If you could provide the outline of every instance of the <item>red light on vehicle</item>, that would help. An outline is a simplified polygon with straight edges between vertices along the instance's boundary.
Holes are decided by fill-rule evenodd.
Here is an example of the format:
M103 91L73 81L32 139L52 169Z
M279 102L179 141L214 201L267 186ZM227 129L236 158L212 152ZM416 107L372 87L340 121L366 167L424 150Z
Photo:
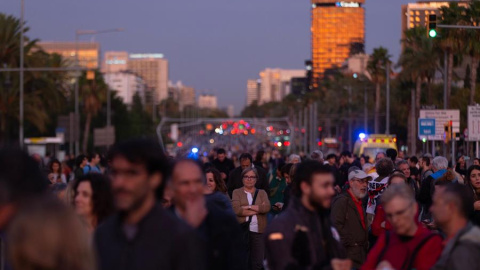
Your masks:
M289 141L285 141L284 144L284 146L290 146L290 142Z
M324 143L320 141L319 143L318 141L318 146L322 146L323 144Z
M177 145L177 147L181 148L183 145L183 143L182 142L178 142Z

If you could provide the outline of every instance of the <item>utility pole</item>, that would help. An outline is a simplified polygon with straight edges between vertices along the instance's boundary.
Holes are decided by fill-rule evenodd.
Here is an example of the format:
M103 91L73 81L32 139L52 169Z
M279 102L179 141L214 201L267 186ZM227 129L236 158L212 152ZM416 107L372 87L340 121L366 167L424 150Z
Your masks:
M20 30L20 90L20 96L19 101L20 99L19 110L19 144L22 149L24 146L24 0L21 0L21 7Z
M348 151L352 151L353 150L352 143L352 117L351 113L352 99L352 88L350 85L348 88L348 96L349 94L348 102L349 106L348 107L348 143L349 147Z
M388 136L390 133L390 71L390 63L387 59L386 66L386 110L386 132L385 132Z

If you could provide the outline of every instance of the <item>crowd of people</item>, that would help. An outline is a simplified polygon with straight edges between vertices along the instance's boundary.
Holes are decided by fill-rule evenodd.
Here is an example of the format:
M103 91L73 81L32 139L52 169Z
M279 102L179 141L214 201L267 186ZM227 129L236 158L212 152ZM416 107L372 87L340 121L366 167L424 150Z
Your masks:
M143 138L115 144L104 157L97 153L87 156L69 157L62 162L52 158L43 159L14 148L0 149L0 270L69 269L77 270L158 269L241 270L332 269L336 270L359 269L403 270L408 269L480 269L480 228L480 166L478 158L468 167L466 157L460 157L453 168L443 156L404 157L392 149L377 153L375 157L356 156L349 152L325 155L317 150L307 156L294 154L283 156L276 150L240 154L237 162L228 158L229 153L221 148L215 149L212 156L203 159L173 158L166 155L158 143Z

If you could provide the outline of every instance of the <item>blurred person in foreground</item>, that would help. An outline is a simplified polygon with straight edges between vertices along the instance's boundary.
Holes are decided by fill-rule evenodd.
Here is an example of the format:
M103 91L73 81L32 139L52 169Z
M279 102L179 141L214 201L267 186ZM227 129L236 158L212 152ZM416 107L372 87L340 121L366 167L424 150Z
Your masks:
M266 245L266 257L269 270L300 269L325 269L344 270L351 269L351 261L347 259L346 253L340 242L338 232L334 229L330 219L330 208L332 199L335 194L334 187L334 177L330 168L315 161L306 161L299 164L294 176L294 196L285 212L273 221L268 227L265 235Z
M199 164L192 160L179 160L175 163L169 183L174 200L173 207L170 208L173 214L193 227L206 244L205 247L207 259L207 269L212 270L223 270L234 269L243 270L246 266L247 259L241 232L240 227L235 218L232 211L227 211L220 207L215 203L209 203L204 196L204 191L206 183L205 176Z
M38 163L25 152L15 148L5 148L0 150L0 269L11 270L10 260L6 258L7 252L4 250L9 248L9 234L7 230L12 220L17 213L19 208L27 208L35 204L33 201L34 197L42 196L47 190L49 182L39 168Z
M390 186L382 195L381 202L384 208L386 218L391 224L393 229L381 235L373 248L369 253L366 261L361 269L404 270L416 269L419 270L427 270L431 268L438 259L442 251L442 239L440 235L432 232L418 222L416 218L418 209L413 192L408 185L400 184Z
M433 198L433 203L431 207L431 212L437 226L445 233L446 237L444 244L444 249L440 258L431 270L461 270L465 269L480 270L480 261L478 257L480 253L480 229L469 222L469 217L473 209L473 199L466 186L456 183L450 183L442 186L437 186Z
M332 204L331 216L334 224L340 235L341 242L347 251L348 258L352 260L354 269L359 269L366 259L368 248L368 229L365 211L362 204L362 200L367 196L367 183L373 179L361 170L354 170L349 173L348 179L349 183L349 189L334 198Z
M92 233L98 225L102 223L106 218L113 214L114 209L112 192L109 180L103 175L96 173L91 173L81 177L81 178L75 181L73 185L74 197L74 207L76 212L82 219L86 225L87 230Z
M138 139L117 144L110 150L108 158L110 165L109 171L114 198L114 204L119 213L109 218L96 229L95 236L95 244L99 260L100 270L135 269L149 270L160 269L205 269L205 257L203 251L203 244L192 228L162 208L156 201L156 195L162 199L165 184L168 177L170 164L162 149L158 143L144 139Z
M89 270L96 269L96 265L90 239L84 225L75 214L70 207L55 199L46 197L41 199L34 199L32 204L27 207L22 207L12 222L8 232L9 242L8 252L13 269L18 270L48 269L57 270L63 269L82 270Z
M265 251L265 244L263 240L263 236L267 223L267 214L270 210L270 204L267 193L263 190L255 188L255 184L259 176L255 168L246 168L242 173L243 187L233 190L232 205L238 221L241 225L245 235L245 239L247 243L248 259L248 269L253 270L258 270L263 269L263 263Z

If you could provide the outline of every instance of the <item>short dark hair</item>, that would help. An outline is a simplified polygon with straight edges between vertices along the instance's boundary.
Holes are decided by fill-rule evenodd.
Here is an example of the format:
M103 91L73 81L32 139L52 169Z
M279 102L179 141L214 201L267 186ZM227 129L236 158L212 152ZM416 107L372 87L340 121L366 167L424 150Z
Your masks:
M115 144L110 150L108 154L108 160L111 161L118 157L122 157L134 164L143 164L149 174L160 173L162 176L163 180L156 192L158 196L163 197L163 191L170 172L170 161L165 154L161 146L155 141L147 139L135 139Z
M349 151L343 151L342 153L341 151L340 157L342 157L346 156L351 157L352 155L353 154Z
M46 175L40 170L38 163L25 152L16 147L8 147L0 150L0 204L14 202L20 202L24 200L38 195L40 196L46 192L50 181L46 179Z
M398 154L397 150L393 149L394 148L390 148L386 150L386 154L388 158L389 157L394 163L396 159Z
M195 159L189 158L183 158L175 160L172 164L171 162L171 174L167 181L171 181L171 177L173 176L173 173L178 164L184 163L188 163L193 165L197 167L202 174L201 176L204 183L206 183L206 179L204 174L204 169L200 161ZM214 168L213 166L206 169Z
M225 149L221 148L217 149L217 155L220 154L226 154L226 153Z
M337 157L335 154L329 154L328 156L327 154L326 160L328 160L332 158L335 158L336 161Z
M75 164L78 168L86 157L87 159L86 155L82 154L81 154L77 156L75 160Z
M416 156L413 156L409 158L411 162L416 163L414 164L418 163L419 160L418 159Z
M444 195L449 194L458 208L464 218L468 219L474 210L473 206L474 202L472 194L469 191L467 187L458 183L450 183L445 185L443 189Z
M428 157L424 156L423 158L422 156L422 161L427 165L425 166L430 166L431 162L431 159Z
M92 152L88 158L89 162L91 162L93 158L95 158L97 155L101 157L101 155L99 153L95 152L93 152L93 154Z
M292 163L287 163L289 164L285 164L281 169L282 177L285 174L290 174L290 171L293 165Z
M80 183L85 182L89 182L91 186L92 192L92 202L93 208L92 210L97 219L97 225L101 223L109 216L113 213L114 210L113 195L111 187L110 182L104 175L96 173L91 173L81 177L73 183L73 190L76 197L78 195L77 190Z
M329 174L334 175L330 166L324 165L317 161L313 160L308 160L299 164L295 172L293 181L294 185L292 190L294 195L301 198L302 192L300 186L304 182L311 184L313 176L316 174Z
M247 159L251 160L249 161L252 162L253 162L253 158L251 154L247 153L242 153L239 158L240 161Z
M379 176L387 176L391 174L394 169L394 165L392 160L389 158L381 158L376 164L376 170Z
M259 150L256 154L255 161L260 162L261 162L265 153L265 151L261 150Z

